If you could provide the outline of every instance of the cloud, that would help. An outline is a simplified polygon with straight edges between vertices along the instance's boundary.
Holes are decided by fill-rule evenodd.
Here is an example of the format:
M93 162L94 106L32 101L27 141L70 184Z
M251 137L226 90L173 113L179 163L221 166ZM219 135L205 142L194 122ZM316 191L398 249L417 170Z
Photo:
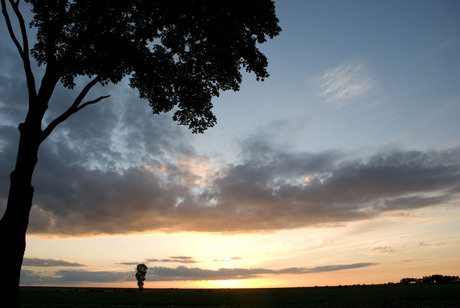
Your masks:
M84 267L87 265L76 262L71 262L63 260L50 259L30 258L24 258L23 265L24 266L48 267Z
M355 263L353 264L337 265L321 266L309 269L306 270L306 273L313 273L328 272L344 270L351 269L362 268L372 266L378 264L376 263Z
M33 211L34 220L32 229L45 231L51 226L56 226L54 219L65 216L70 219L78 219L74 208L66 206L68 200L73 206L83 207L90 206L87 202L109 201L106 188L109 182L121 184L127 181L137 182L142 176L144 168L162 165L172 165L171 160L176 161L184 157L191 157L195 153L189 139L191 134L174 123L170 118L171 114L153 115L147 103L139 100L136 93L123 82L119 85L94 88L90 95L96 97L110 93L112 97L96 105L88 107L69 119L55 130L51 136L42 144L39 154L39 162L35 171L33 181L36 191L41 193L35 195L36 206ZM0 106L3 115L8 116L8 121L2 122L0 129L0 209L1 214L6 205L9 183L9 174L14 169L19 133L16 125L24 120L27 99L23 97L24 83L13 83L7 84L0 83L0 90L9 87L1 92L12 93L11 98L4 96L0 98ZM50 121L62 112L64 106L72 100L75 93L58 86L45 121ZM113 214L115 210L130 211L126 207L134 198L126 195L125 204L107 210ZM154 187L161 190L161 178L159 172L154 184L144 190L151 194L155 194ZM97 184L91 188L82 182ZM163 202L175 202L175 196ZM128 184L120 192L125 189L128 194L130 189ZM134 193L137 193L144 189L140 186ZM49 201L49 206L41 206ZM99 180L87 182L92 178ZM111 190L119 188L112 186Z
M49 273L45 273L24 269L22 269L20 275L20 284L23 285L52 285L50 284L58 285L63 282L59 279L61 278L54 275Z
M108 282L134 281L135 280L134 272L119 272L101 271L97 271L71 270L60 270L56 272L56 276L60 277L60 281L64 283L71 282L69 283L84 282L97 282L101 283Z
M232 258L224 259L217 259L211 260L214 262L226 262L235 261L242 260L242 258L240 257L230 257Z
M179 263L190 264L195 263L200 263L192 257L186 256L173 256L166 259L146 259L146 262L164 262Z
M189 185L181 181L185 172L195 172L186 168L178 174L171 163L163 168L161 164L151 166L131 166L121 171L106 169L93 168L77 163L61 163L66 157L60 158L51 152L43 154L41 171L36 174L36 195L29 228L29 233L71 235L104 233L108 234L153 231L173 232L178 231L231 232L254 232L308 227L318 225L332 225L376 217L384 213L408 211L424 207L454 204L459 198L460 168L460 148L432 151L392 149L380 151L368 157L357 159L339 151L327 151L319 153L293 153L273 148L265 140L242 144L243 159L238 164L228 164L205 176L206 184L196 191L196 185ZM171 258L157 261L187 263L190 259ZM2 198L7 198L5 189ZM0 156L9 152L7 148Z
M120 262L117 264L125 265L136 266L141 263L143 262Z
M59 270L55 272L39 272L25 269L21 271L20 281L21 285L52 285L75 284L83 282L94 282L101 283L112 282L135 281L135 277L134 272L97 271L73 270Z
M363 61L355 60L351 60L329 69L315 77L313 81L318 91L318 96L326 102L333 104L338 107L344 105L348 102L363 98L375 89L377 83L376 80L368 66Z
M372 248L372 252L373 251L381 253L391 253L395 251L396 249L390 246L386 246L382 247L376 247Z
M311 268L288 268L277 270L262 268L221 268L216 270L204 269L196 267L192 268L181 266L175 268L161 267L149 267L146 278L147 281L185 281L214 280L225 280L248 279L257 278L266 275L299 274L306 274L337 271L368 267L375 265L377 263L357 263L341 265L330 265ZM110 282L134 281L134 272L119 272L97 271L73 270L59 270L52 274L40 273L26 270L21 273L21 285L34 284L48 284L53 283L57 284L68 283L91 282L107 283Z
M155 258L145 259L144 261L140 262L121 262L117 264L128 265L132 265L136 266L140 263L177 263L190 264L197 263L201 262L196 260L192 257L188 256L170 256L172 257L159 259Z
M258 277L263 274L273 274L277 272L273 270L259 268L255 269L229 268L222 268L215 270L196 268L189 268L184 266L180 266L175 268L159 267L154 267L149 270L151 270L152 280L159 281L167 281L200 280L218 280L241 279L249 279Z
M434 248L443 247L447 245L448 244L443 242L439 243L430 243L422 242L417 245L419 247L430 248ZM454 245L456 245L455 243Z

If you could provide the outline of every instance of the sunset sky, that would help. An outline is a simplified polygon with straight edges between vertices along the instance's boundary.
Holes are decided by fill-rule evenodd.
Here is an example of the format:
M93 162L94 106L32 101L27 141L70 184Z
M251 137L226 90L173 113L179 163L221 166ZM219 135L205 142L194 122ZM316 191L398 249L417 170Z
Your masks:
M371 1L277 0L276 9L283 30L279 36L261 46L269 61L270 78L258 83L253 75L245 74L240 92L226 92L213 101L218 124L201 135L195 135L171 120L171 114L152 115L150 108L128 85L128 81L94 89L87 98L110 94L110 98L80 112L59 127L42 146L34 178L35 194L21 279L21 285L136 287L134 272L138 262L149 266L145 288L287 287L397 282L404 277L419 277L436 274L460 276L460 1ZM18 139L17 124L23 121L27 105L27 95L21 61L7 34L2 17L0 26L0 214L5 209L9 186L9 173L13 170ZM58 87L46 123L60 114L78 92ZM43 68L35 68L39 76Z

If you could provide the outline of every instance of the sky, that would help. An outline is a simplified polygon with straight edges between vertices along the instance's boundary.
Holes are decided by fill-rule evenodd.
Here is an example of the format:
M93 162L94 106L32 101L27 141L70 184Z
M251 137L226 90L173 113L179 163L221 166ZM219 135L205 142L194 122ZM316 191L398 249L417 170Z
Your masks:
M148 105L126 82L93 89L88 99L110 94L110 98L84 109L59 126L42 145L34 178L35 193L21 278L21 285L109 287L137 287L134 276L136 264L144 263L149 267L144 286L148 288L214 288L293 287L397 282L404 277L421 277L434 274L460 275L460 60L460 1L320 1L280 0L275 2L282 33L260 47L268 59L270 77L263 82L256 81L255 76L244 73L240 91L223 93L213 101L218 124L199 136L171 121L171 114L153 115ZM9 173L13 170L18 140L17 126L25 117L27 97L21 62L8 36L2 18L0 31L0 214L5 210L9 185ZM57 87L45 122L49 122L63 111L78 93ZM39 76L43 69L38 67L33 70Z

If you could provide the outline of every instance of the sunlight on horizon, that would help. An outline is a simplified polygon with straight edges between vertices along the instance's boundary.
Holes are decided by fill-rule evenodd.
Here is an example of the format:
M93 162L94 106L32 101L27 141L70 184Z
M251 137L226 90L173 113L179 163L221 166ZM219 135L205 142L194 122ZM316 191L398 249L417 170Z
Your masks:
M458 258L448 258L458 253L459 236L454 232L458 223L459 207L444 207L442 214L438 212L438 217L444 217L440 226L430 218L434 209L426 208L413 211L411 216L395 213L378 218L350 223L343 226L281 230L276 232L233 235L202 233L189 233L169 234L161 233L120 235L79 238L45 238L38 236L29 236L26 258L38 258L45 261L52 254L55 259L76 262L84 266L68 268L64 273L81 270L87 274L102 272L126 273L126 277L134 280L135 263L144 263L149 267L145 283L145 288L255 288L302 287L383 283L396 282L405 277L420 277L433 274L456 275L451 269L458 268ZM87 281L78 283L67 282L72 286L119 287L136 287L135 281L100 283ZM367 262L373 265L360 268L348 268L328 272L328 265L339 266ZM169 273L171 280L166 282L159 272ZM223 275L229 278L229 273L234 273L236 279L220 279ZM39 271L38 267L26 266L26 270ZM63 267L48 267L46 271L59 270ZM439 231L450 236L440 237ZM42 279L37 285L45 284ZM357 243L356 235L361 239ZM235 275L247 275L239 278Z

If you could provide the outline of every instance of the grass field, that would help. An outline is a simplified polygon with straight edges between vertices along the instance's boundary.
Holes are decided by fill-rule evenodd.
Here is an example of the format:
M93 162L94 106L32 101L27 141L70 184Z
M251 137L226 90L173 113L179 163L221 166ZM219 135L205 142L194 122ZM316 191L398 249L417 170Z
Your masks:
M37 288L29 287L21 289L21 308L114 308L141 307L145 308L154 307L266 307L460 307L460 284L432 285L397 285L361 286L300 288L258 289L146 289L142 294L133 289Z

